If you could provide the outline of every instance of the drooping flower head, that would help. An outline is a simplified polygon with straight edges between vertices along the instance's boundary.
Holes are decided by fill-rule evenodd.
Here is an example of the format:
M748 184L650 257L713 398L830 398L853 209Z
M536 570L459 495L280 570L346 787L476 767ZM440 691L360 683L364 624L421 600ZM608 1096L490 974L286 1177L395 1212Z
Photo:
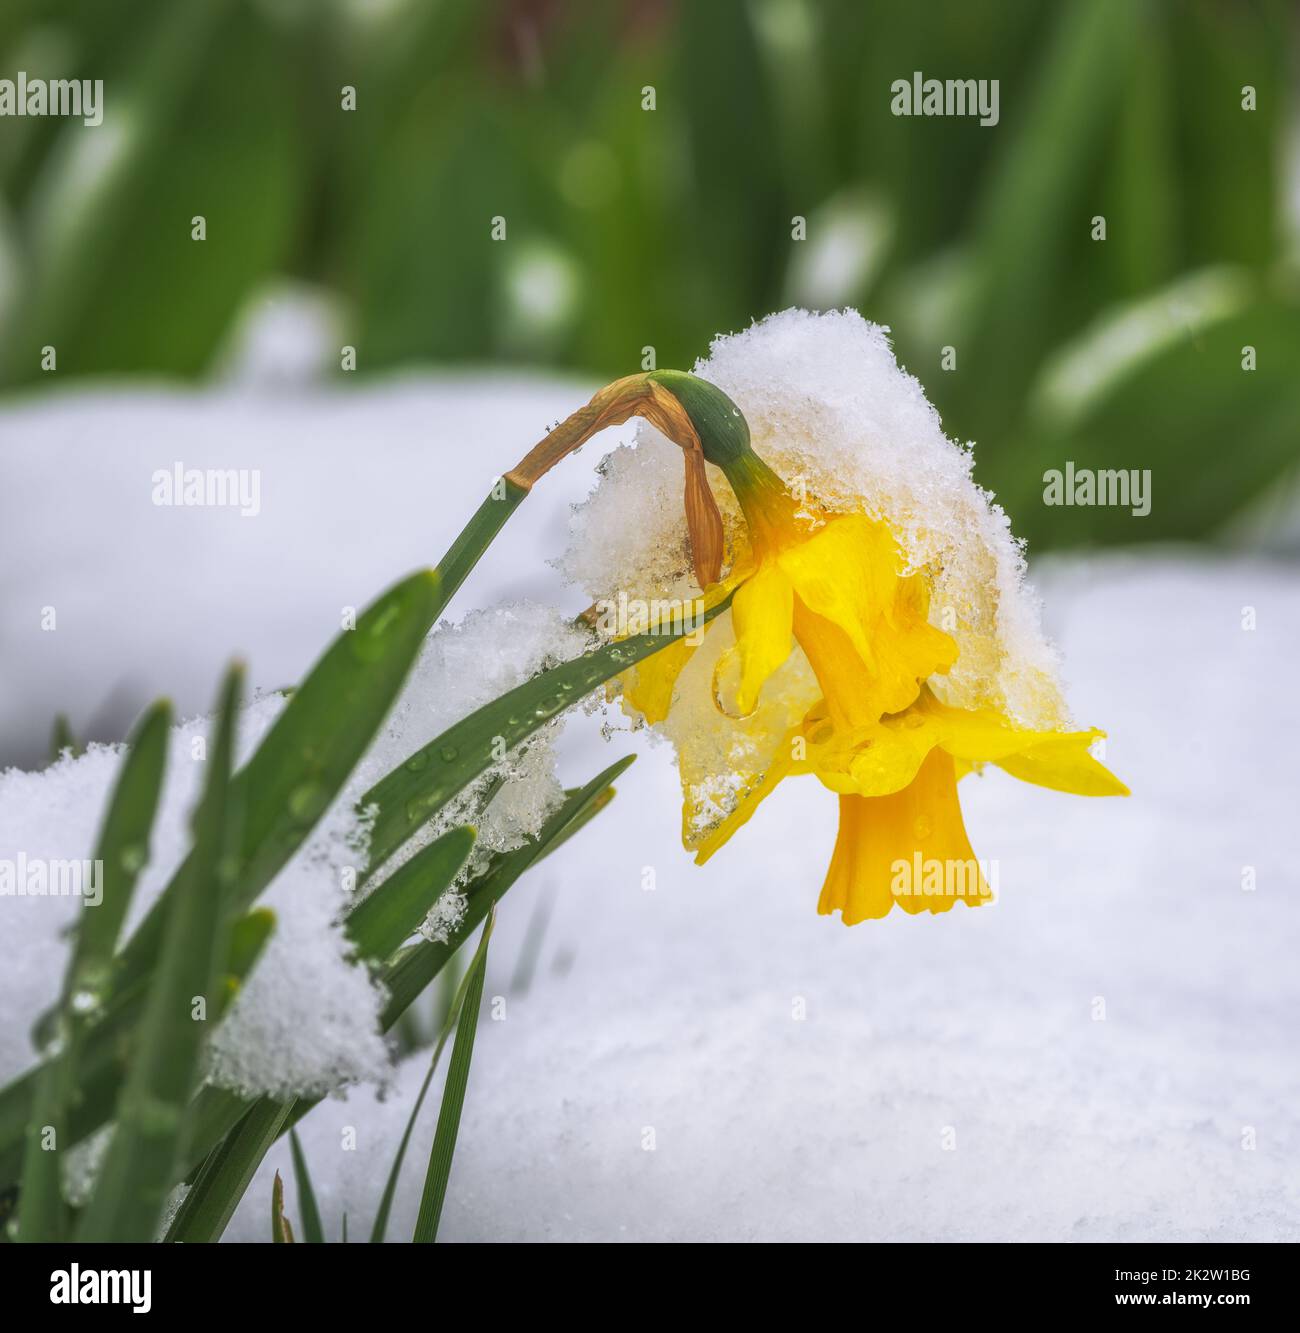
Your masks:
M791 311L718 346L698 377L663 371L653 377L681 403L697 428L704 459L721 473L718 495L730 494L731 569L703 592L706 601L732 600L705 647L679 641L629 672L623 683L624 706L675 740L684 786L683 841L702 862L727 842L785 777L811 773L839 798L841 825L819 904L824 914L838 910L847 924L887 914L896 903L909 912L946 911L959 899L976 906L989 896L963 825L956 787L960 777L991 762L1025 781L1083 795L1122 794L1127 789L1089 753L1102 732L1070 728L1046 648L1020 581L1022 561L1001 514L970 479L970 455L943 438L932 410L894 363L883 334L852 314L816 317ZM754 402L759 430L798 474L782 476L751 441L748 415L709 377L720 366ZM875 443L891 424L914 445L910 477L907 457ZM854 369L886 390L875 404L854 392ZM830 365L798 379L819 342ZM793 364L784 376L770 354L783 343ZM749 367L728 354L748 351ZM827 457L841 464L828 476Z

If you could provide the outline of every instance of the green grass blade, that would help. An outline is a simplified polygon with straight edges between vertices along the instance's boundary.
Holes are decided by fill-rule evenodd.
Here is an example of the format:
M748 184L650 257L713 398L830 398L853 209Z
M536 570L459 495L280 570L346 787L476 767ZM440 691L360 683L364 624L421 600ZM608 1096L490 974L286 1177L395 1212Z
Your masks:
M197 1022L193 1005L214 995L224 964L231 891L232 854L238 843L241 809L231 783L235 735L243 683L242 667L234 666L223 682L203 797L194 817L194 849L187 861L189 869L167 915L160 957L150 985L137 1048L118 1102L115 1131L98 1184L77 1231L79 1241L152 1241L185 1146L181 1140L188 1105L198 1079L201 1049L209 1023L205 1007Z
M460 923L445 941L427 941L414 945L399 956L383 973L384 985L390 997L382 1019L387 1030L442 969L486 915L528 868L561 844L590 818L593 808L601 808L608 803L611 784L636 758L631 754L617 761L566 800L536 837L517 850L498 856L484 873L466 885L466 910Z
M94 1043L88 1042L77 1058L76 1098L71 1103L68 1122L68 1144L80 1142L110 1118L139 1038L139 1020L146 996L143 986L116 1007L94 1031ZM238 920L232 928L226 974L221 980L216 998L216 1017L219 1021L252 969L273 928L275 919L270 909L258 908ZM35 1106L36 1091L47 1065L35 1067L9 1086L0 1100L0 1111L7 1140L13 1136L7 1131L14 1118L26 1115L25 1106ZM0 1149L0 1176L7 1178L21 1167L21 1136L16 1144ZM225 1124L222 1134L239 1118L237 1114ZM215 1139L197 1139L210 1145Z
M374 785L361 799L361 807L378 806L370 841L371 867L379 866L445 803L499 759L502 749L510 750L614 676L661 649L689 631L683 624L676 633L647 633L606 645L538 675L459 721ZM704 614L709 620L729 607L729 598Z
M571 795L533 840L520 849L496 858L486 871L466 884L467 906L465 917L446 943L424 942L407 950L385 968L380 976L391 998L381 1018L384 1031L390 1030L406 1009L430 983L470 933L526 869L563 842L591 816L591 811L607 805L611 792L610 783L633 762L634 756L626 756ZM191 1110L195 1128L191 1139L197 1156L214 1151L223 1138L251 1109L267 1107L267 1098L251 1103L226 1089L210 1087L203 1089ZM226 1177L217 1183L205 1166L181 1210L213 1212L200 1196L202 1190L234 1188L227 1180L250 1180L261 1156L255 1162L238 1163L232 1155L226 1159ZM280 1127L297 1121L316 1104L313 1100L273 1104L281 1109ZM270 1143L246 1136L238 1152L262 1155Z
M34 1099L34 1115L27 1131L26 1149L23 1161L16 1240L21 1243L58 1243L67 1239L68 1209L62 1197L59 1146L67 1140L66 1107L75 1086L76 1069L72 1051L68 1050L52 1059L42 1068Z
M961 430L1004 434L1005 404L1015 402L1056 336L1071 259L1071 221L1087 204L1099 157L1105 150L1107 127L1114 122L1138 49L1135 38L1141 27L1140 9L1120 0L1072 0L1053 13L1053 31L1031 85L1024 89L1025 104L995 170L987 172L974 226L974 278L968 324L962 336L970 352L962 378L967 388Z
M388 958L417 929L440 894L454 879L468 857L475 838L475 830L467 825L453 829L420 851L353 908L347 918L346 929L360 957L378 961Z
M296 1187L298 1192L300 1214L304 1243L324 1243L323 1229L314 1190L301 1144L295 1129L290 1129L290 1140Z
M229 941L226 952L226 970L228 978L238 986L248 977L266 945L275 926L275 915L269 908L255 908L234 921L230 929Z
M293 1103L263 1098L252 1104L233 1129L208 1155L164 1238L167 1242L212 1243L218 1241L268 1149L280 1134Z
M582 788L568 792L566 802L532 842L497 859L466 885L469 906L463 932L457 932L451 946L424 942L404 952L384 969L383 981L391 996L383 1018L387 1031L441 970L482 917L480 906L490 898L497 901L525 869L563 844L613 798L612 781L631 764L634 756L626 756ZM123 1070L122 1051L128 1047L138 1011L128 1008L113 1014L97 1032L98 1041L88 1050L89 1070L83 1065L82 1102L72 1121L73 1141L80 1141L110 1116ZM207 1087L201 1091L192 1110L193 1164L197 1164L255 1104L226 1089ZM9 1178L20 1166L22 1138L38 1070L32 1070L0 1092L0 1179Z
M103 862L105 878L104 900L99 907L83 916L73 953L73 983L75 990L91 992L98 1002L138 876L149 860L149 841L159 801L164 772L168 734L172 718L170 703L161 700L146 713L134 734L107 812L95 856Z
M372 740L401 687L427 632L528 491L504 481L480 506L434 571L421 571L393 587L363 614L355 629L338 637L291 697L281 717L236 780L237 793L259 808L244 834L237 904L247 906L304 840ZM0 1188L13 1181L21 1169L24 1138L36 1081L29 1073L0 1090ZM157 958L166 904L185 869L184 865L123 951L112 989L117 995L148 975ZM87 1133L104 1122L87 1115Z
M503 478L481 504L439 563L438 568L444 595L444 603L450 600L509 518L528 495L529 491Z
M393 1199L411 1135L436 1070L446 1039L446 1032L440 1038L407 1122L389 1173L370 1236L370 1244L384 1244Z
M93 858L100 866L101 899L95 907L82 906L76 939L63 982L57 1050L40 1070L29 1126L23 1168L18 1240L25 1242L62 1241L66 1215L59 1182L60 1150L71 1145L68 1118L78 1081L78 1054L110 968L112 953L140 871L148 858L148 843L156 813L165 765L170 706L163 700L148 711L133 734L112 793Z
M446 601L442 582L436 571L421 571L393 587L361 615L355 629L339 635L295 692L252 758L235 779L236 793L249 811L241 840L235 905L246 908L297 850L333 800L380 727L400 689L426 635ZM123 952L121 971L122 985L148 971L156 959L167 902L173 889L170 885Z
M457 1023L455 1038L413 1240L419 1243L435 1242L453 1159L471 1063L484 984L487 950L495 918L495 903L489 910L478 950L466 977L467 986Z
M282 714L236 781L250 812L243 835L237 903L250 904L295 852L342 787L392 706L432 625L527 491L504 482L499 493L490 494L451 546L436 570L416 572L383 595L361 615L354 630L342 632L291 696ZM148 917L124 954L125 978L152 962L161 925L161 910Z
M456 1025L467 995L471 973L485 954L493 919L491 915L470 970L462 980L450 1005L425 1077L406 1125L389 1173L370 1237L371 1243L384 1243L388 1219L404 1159L412 1133L445 1047Z

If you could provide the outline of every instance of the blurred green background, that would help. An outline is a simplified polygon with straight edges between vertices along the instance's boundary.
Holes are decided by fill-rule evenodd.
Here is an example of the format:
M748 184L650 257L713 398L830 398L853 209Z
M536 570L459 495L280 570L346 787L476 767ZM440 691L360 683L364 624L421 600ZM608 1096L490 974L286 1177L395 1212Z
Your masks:
M0 76L103 78L107 115L97 130L53 118L0 120L0 386L10 393L42 380L41 347L58 348L58 379L125 374L203 378L257 296L285 279L328 293L361 378L412 365L499 364L563 367L609 378L638 369L648 344L662 366L689 366L713 336L785 305L854 306L893 329L900 360L921 379L954 437L978 440L978 471L1035 546L1214 537L1290 471L1300 451L1300 282L1297 277L1294 124L1295 5L1264 0L1073 0L1045 2L782 0L6 0L0 14ZM1151 467L1153 512L1042 506L1042 472L1070 460L1078 467ZM928 77L999 79L1000 121L892 116L890 84L917 69ZM193 215L206 216L208 240L190 239ZM807 240L792 240L792 218L807 218ZM356 87L356 110L341 109L343 86ZM491 239L492 218L506 218L506 241ZM1107 240L1091 239L1095 216L1106 217ZM1256 370L1242 370L1244 346L1256 348Z

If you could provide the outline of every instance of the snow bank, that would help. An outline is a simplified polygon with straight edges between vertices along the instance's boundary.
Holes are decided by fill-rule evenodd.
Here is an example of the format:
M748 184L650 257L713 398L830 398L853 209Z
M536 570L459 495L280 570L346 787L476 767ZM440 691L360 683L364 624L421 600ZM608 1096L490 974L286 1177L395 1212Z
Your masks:
M814 913L836 814L813 779L786 783L740 839L701 870L676 845L679 794L669 752L654 748L624 776L614 805L507 898L492 946L482 1022L441 1235L447 1239L1300 1240L1300 1192L1292 1166L1300 1149L1293 1023L1300 991L1292 955L1300 918L1291 861L1292 796L1279 740L1300 726L1300 702L1285 688L1300 625L1300 583L1289 568L1167 559L1061 567L1046 583L1051 628L1070 664L1076 707L1111 724L1110 759L1133 783L1131 801L1085 801L1026 786L995 772L964 784L963 805L975 845L1000 861L1001 900L993 910L922 919L899 915L847 931ZM425 1063L407 1060L385 1102L363 1088L320 1107L300 1126L330 1231L364 1235ZM275 1149L235 1218L231 1237L264 1240L272 1171L291 1181L287 1152ZM537 895L551 892L556 902L533 985L522 994L510 986ZM427 1104L389 1234L409 1237L437 1106ZM1256 607L1258 629L1242 630L1245 606ZM1258 888L1243 891L1243 866L1254 866ZM504 1020L490 1019L494 996L505 996Z
M431 634L393 713L333 807L259 902L275 910L276 924L268 948L212 1041L210 1080L248 1094L316 1097L350 1082L385 1079L390 1061L377 1021L385 996L366 968L355 964L340 920L353 899L343 872L364 860L365 828L354 809L364 790L459 718L544 668L580 652L583 637L554 609L514 603L473 614L460 626L444 623ZM60 861L90 857L121 758L122 747L94 745L78 759L68 755L43 772L0 772L0 862ZM0 974L0 1085L22 1072L36 1057L28 1036L33 1022L58 996L66 954L65 931L81 907L78 897L0 896L0 926L14 962ZM553 724L484 775L406 849L406 856L458 821L473 821L480 832L474 858L517 847L538 829L563 798L553 748L559 724ZM204 763L195 759L194 742L208 733L209 720L199 717L173 728L150 863L138 883L130 920L137 921L162 890L190 847L189 816L203 787ZM284 704L280 695L267 695L243 709L239 731L240 762L248 758ZM445 912L427 931L435 936L449 924ZM484 809L484 795L501 780L501 785Z
M32 767L44 760L53 717L66 710L78 737L116 741L151 698L167 693L183 716L209 708L218 664L237 654L248 662L251 684L270 691L294 683L337 629L343 607L361 607L408 571L436 562L503 470L510 468L555 422L586 401L597 385L522 374L405 378L355 388L311 387L265 392L105 386L9 401L0 415L0 527L12 556L0 563L0 763ZM588 452L545 478L486 556L450 614L514 598L566 606L564 584L544 561L563 547L569 505L588 494L596 455ZM188 469L246 469L258 473L259 513L245 518L237 508L154 505L153 474L178 462ZM47 606L55 611L55 629L42 628ZM608 438L628 438L630 426Z
M355 831L345 808L332 813L260 901L275 911L278 924L263 959L216 1038L212 1054L213 1078L229 1086L270 1091L326 1091L344 1079L377 1078L385 1072L388 1058L374 1019L383 998L365 971L349 963L347 943L335 922L346 901L339 868L357 858L348 841ZM0 775L0 860L89 858L121 758L121 747L93 746L84 757L65 757L42 773L9 770ZM11 954L11 965L0 973L0 1084L31 1066L35 1053L28 1038L34 1020L58 997L66 956L65 930L74 923L81 904L77 897L0 896L0 926ZM166 775L148 863L137 886L130 921L136 923L162 890L190 847L190 815L200 796L205 769L193 743L209 734L209 720L197 717L172 728L168 750ZM239 761L247 759L284 704L278 695L261 696L242 711L239 732Z

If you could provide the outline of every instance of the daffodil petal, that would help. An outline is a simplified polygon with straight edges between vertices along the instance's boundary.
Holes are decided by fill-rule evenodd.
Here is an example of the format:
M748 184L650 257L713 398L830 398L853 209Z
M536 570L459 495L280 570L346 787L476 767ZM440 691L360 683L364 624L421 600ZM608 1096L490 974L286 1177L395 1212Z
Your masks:
M804 729L808 765L827 788L842 795L885 796L902 790L913 780L930 751L940 747L954 759L958 778L984 763L994 763L1021 780L1080 795L1128 795L1128 788L1093 757L1088 748L1104 734L1096 729L1067 733L1019 728L995 710L962 710L942 704L925 688L913 706L872 726L836 731L820 721L825 705L807 715ZM820 731L828 733L819 742L810 739Z
M646 722L653 725L666 719L671 705L677 680L698 645L684 637L672 641L661 650L623 674L623 697L630 706L643 716Z
M800 767L789 758L789 746L784 746L778 757L756 785L746 792L732 812L695 845L696 863L702 865L751 818L759 806L776 788L783 779L793 774ZM693 844L684 837L684 842L689 850Z
M698 606L700 619L696 628L666 644L664 648L622 674L619 678L625 703L652 725L664 721L668 716L678 678L713 622L703 620L703 615L725 599L748 574L748 570L738 570L706 591Z
M811 620L795 621L800 640L828 692L834 692L841 713L860 715L902 711L915 699L919 681L949 669L958 655L954 640L927 622L927 594L920 576L900 577L898 547L887 527L860 514L835 516L808 540L785 548L777 558ZM850 690L838 683L848 671L858 678L860 699L853 701ZM848 657L848 661L837 668L837 659ZM818 627L817 619L830 627Z
M766 561L736 590L731 609L741 676L736 692L736 706L740 716L748 715L756 708L760 691L764 683L786 661L792 646L793 590L788 579L775 561Z
M963 710L942 705L928 690L924 692L915 710L937 724L943 749L967 764L991 762L1018 779L1068 793L1094 796L1129 795L1129 788L1089 753L1091 745L1105 734L1097 729L1068 732L1048 732L1019 728L994 710Z
M1018 754L996 761L1002 769L1018 779L1067 793L1089 796L1130 795L1128 787L1089 752L1088 745L1105 733L1093 731L1067 734L1031 747Z
M938 749L928 756L912 782L901 791L884 797L841 796L838 839L821 893L818 911L826 915L838 910L845 925L887 915L895 903L909 913L948 911L959 900L978 907L992 896L966 835L958 800L953 759Z
M910 785L930 751L940 744L944 736L941 723L913 706L898 716L848 729L834 728L826 719L826 704L824 700L807 713L802 728L804 751L808 769L829 789L843 795L855 794L867 797L888 796Z
M897 547L887 528L860 515L846 515L831 519L809 539L782 550L778 561L807 607L843 629L864 662L871 664L875 656L870 634L873 622L893 600L897 576Z

